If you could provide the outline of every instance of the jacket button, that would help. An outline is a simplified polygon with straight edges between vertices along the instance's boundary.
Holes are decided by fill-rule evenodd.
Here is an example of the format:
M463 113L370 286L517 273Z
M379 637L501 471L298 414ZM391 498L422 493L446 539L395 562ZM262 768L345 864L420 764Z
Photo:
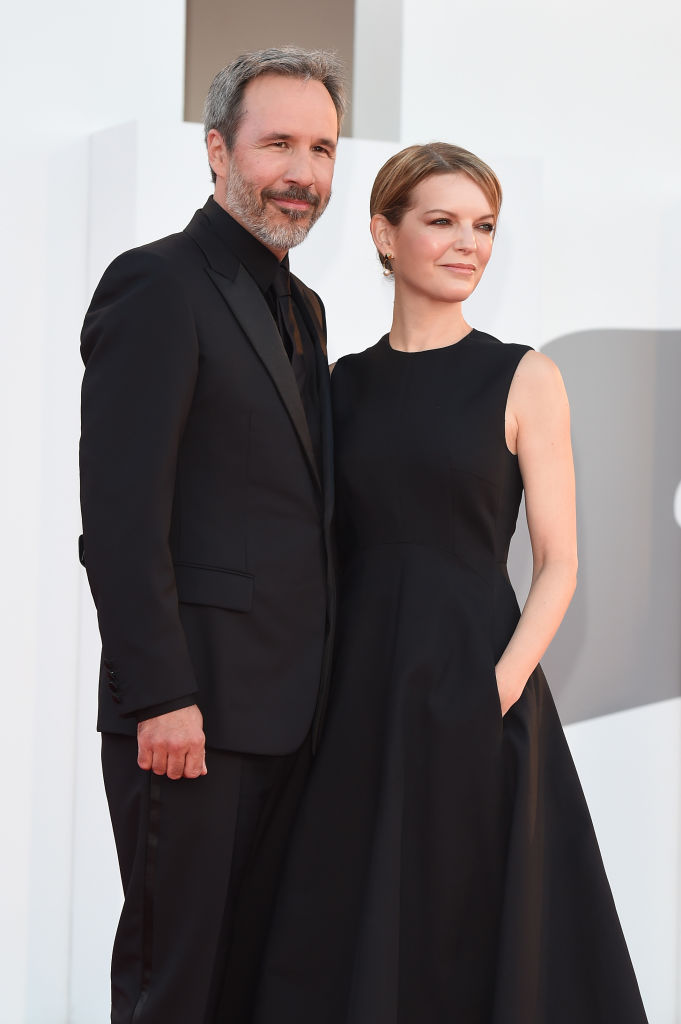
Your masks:
M113 670L108 670L107 674L110 681L115 682L119 679L117 671Z
M118 687L116 683L112 681L108 681L108 687L112 693L116 693L118 691Z
M116 693L112 693L112 699L115 703L119 704L122 702L122 698Z

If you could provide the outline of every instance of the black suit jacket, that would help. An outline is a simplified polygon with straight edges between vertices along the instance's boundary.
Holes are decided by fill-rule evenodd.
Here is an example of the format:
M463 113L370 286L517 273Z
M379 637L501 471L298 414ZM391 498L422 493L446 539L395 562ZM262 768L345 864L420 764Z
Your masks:
M306 736L316 712L316 732L325 705L334 598L330 540L333 489L330 402L323 308L317 296L292 276L294 298L315 341L322 422L323 465L318 468L298 388L275 323L260 289L213 229L208 203L183 232L123 254L105 271L84 321L81 350L85 365L82 395L81 486L85 563L97 610L103 645L98 720L99 730L133 734L145 709L198 694L208 746L273 755L293 751Z

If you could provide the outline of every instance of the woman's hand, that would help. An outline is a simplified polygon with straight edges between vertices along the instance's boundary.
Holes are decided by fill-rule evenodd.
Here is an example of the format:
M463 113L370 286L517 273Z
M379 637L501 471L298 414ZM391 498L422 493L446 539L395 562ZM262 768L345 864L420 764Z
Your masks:
M501 673L498 664L495 669L498 690L502 716L505 716L509 709L515 704L522 694L525 684L524 682L520 685L504 678L502 668Z

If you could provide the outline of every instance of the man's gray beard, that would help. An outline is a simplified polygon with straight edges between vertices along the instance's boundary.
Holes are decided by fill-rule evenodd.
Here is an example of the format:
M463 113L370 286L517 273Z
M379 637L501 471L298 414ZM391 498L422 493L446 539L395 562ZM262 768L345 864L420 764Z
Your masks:
M225 194L225 204L229 212L266 246L276 250L287 250L296 246L303 242L312 226L319 218L328 204L329 197L312 211L294 210L284 211L289 220L289 224L273 225L268 223L268 212L266 203L261 202L259 194L254 188L240 173L237 167L232 162Z

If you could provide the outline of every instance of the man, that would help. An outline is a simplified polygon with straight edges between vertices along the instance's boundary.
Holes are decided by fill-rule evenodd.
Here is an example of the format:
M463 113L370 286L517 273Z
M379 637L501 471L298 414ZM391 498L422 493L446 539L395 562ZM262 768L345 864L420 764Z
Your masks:
M99 719L104 777L125 894L112 960L112 1021L118 1024L194 1024L247 1021L283 851L324 707L333 616L333 584L329 537L332 491L329 391L323 308L317 297L288 271L287 249L301 242L329 200L344 98L338 63L331 53L286 48L244 55L216 76L206 101L206 145L216 191L183 232L123 254L108 268L93 297L84 325L81 459L83 552L102 635Z

